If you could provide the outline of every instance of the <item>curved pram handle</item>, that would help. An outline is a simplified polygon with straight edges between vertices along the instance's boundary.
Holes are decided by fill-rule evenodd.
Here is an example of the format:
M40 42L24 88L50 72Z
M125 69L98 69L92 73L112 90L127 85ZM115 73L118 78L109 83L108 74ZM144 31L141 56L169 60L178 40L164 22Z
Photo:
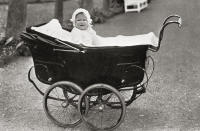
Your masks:
M159 34L158 47L150 47L149 49L152 51L157 52L159 50L160 46L163 36L164 30L167 25L175 23L176 24L178 24L179 29L182 25L182 20L180 16L178 15L171 15L167 17L164 21L161 29ZM172 18L178 18L178 20L174 20L168 21Z

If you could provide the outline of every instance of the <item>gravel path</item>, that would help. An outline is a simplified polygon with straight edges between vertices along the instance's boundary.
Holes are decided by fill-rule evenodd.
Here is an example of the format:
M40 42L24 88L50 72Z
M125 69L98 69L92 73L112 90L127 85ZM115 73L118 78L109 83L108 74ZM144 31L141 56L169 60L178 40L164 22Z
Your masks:
M168 1L164 0L152 0L152 2L147 9L144 10L140 13L130 13L119 15L109 20L104 24L94 26L98 34L105 36L114 36L118 34L129 35L133 35L145 33L152 31L157 34L165 17L171 14L179 14L183 20L183 28L179 30L176 25L169 26L165 31L161 49L156 53L148 53L153 56L156 64L155 70L146 93L144 94L127 108L127 114L123 123L120 127L115 130L120 131L130 131L134 130L139 131L195 131L200 130L200 112L199 108L200 102L200 65L199 55L200 57L199 34L200 30L199 23L200 18L199 14L200 1L194 0L172 0ZM0 130L11 131L61 131L88 131L88 128L84 124L72 129L65 129L58 127L48 120L44 112L42 105L42 98L28 81L27 76L28 69L33 65L31 57L27 58L21 57L16 59L4 68L0 70Z

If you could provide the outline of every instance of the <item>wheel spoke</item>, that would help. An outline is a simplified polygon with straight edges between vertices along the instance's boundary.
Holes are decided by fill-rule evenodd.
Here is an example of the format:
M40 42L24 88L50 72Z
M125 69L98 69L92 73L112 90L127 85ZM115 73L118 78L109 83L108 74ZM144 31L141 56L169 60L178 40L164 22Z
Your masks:
M76 100L76 98L78 99L79 97L79 95L71 93L71 95L66 88L73 88L73 91L76 92L80 92L81 95L82 89L75 84L71 82L58 82L49 87L45 93L44 98L44 102L43 102L46 115L51 120L56 124L62 127L72 127L78 125L81 121L81 119L79 115L78 116L77 106L78 100Z
M63 89L63 97L67 99L69 98L68 93L66 89Z
M114 129L119 126L122 122L125 116L125 103L122 97L118 91L112 87L108 85L104 84L95 84L86 88L82 94L81 93L80 99L78 105L79 112L80 112L84 121L95 130L110 130ZM87 98L89 95L89 107L88 112L85 113L80 110L83 108L82 101L83 103L83 99ZM90 97L91 94L95 94L95 90L99 92L96 92L97 96L93 97L93 96ZM116 106L120 108L115 108Z
M113 94L112 92L105 101L108 102L112 96Z
M71 101L77 96L76 93L73 97L69 98L69 101Z
M57 86L54 91L53 89L55 95L59 100L60 98L58 94L57 89L56 90Z

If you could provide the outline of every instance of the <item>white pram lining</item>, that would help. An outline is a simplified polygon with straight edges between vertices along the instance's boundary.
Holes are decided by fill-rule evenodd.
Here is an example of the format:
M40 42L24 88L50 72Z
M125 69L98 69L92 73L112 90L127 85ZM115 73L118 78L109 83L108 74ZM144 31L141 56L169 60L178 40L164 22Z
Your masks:
M125 46L144 45L151 45L155 47L159 46L158 45L158 39L153 32L152 32L145 34L129 36L119 35L115 37L104 37L97 35L97 41L94 45L90 45L82 43L77 43L73 42L71 32L64 30L57 19L52 19L51 21L44 25L37 27L31 27L31 29L44 34L55 38L63 41L67 41L76 44L82 44L88 46L93 46L97 47L106 46Z

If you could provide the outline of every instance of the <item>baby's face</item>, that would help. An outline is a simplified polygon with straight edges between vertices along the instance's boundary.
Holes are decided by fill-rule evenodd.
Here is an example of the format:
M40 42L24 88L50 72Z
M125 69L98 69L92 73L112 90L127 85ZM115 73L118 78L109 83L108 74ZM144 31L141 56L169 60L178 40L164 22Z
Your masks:
M75 23L75 27L81 30L86 30L88 27L88 23L87 18L83 13L79 13L81 14L76 15Z

